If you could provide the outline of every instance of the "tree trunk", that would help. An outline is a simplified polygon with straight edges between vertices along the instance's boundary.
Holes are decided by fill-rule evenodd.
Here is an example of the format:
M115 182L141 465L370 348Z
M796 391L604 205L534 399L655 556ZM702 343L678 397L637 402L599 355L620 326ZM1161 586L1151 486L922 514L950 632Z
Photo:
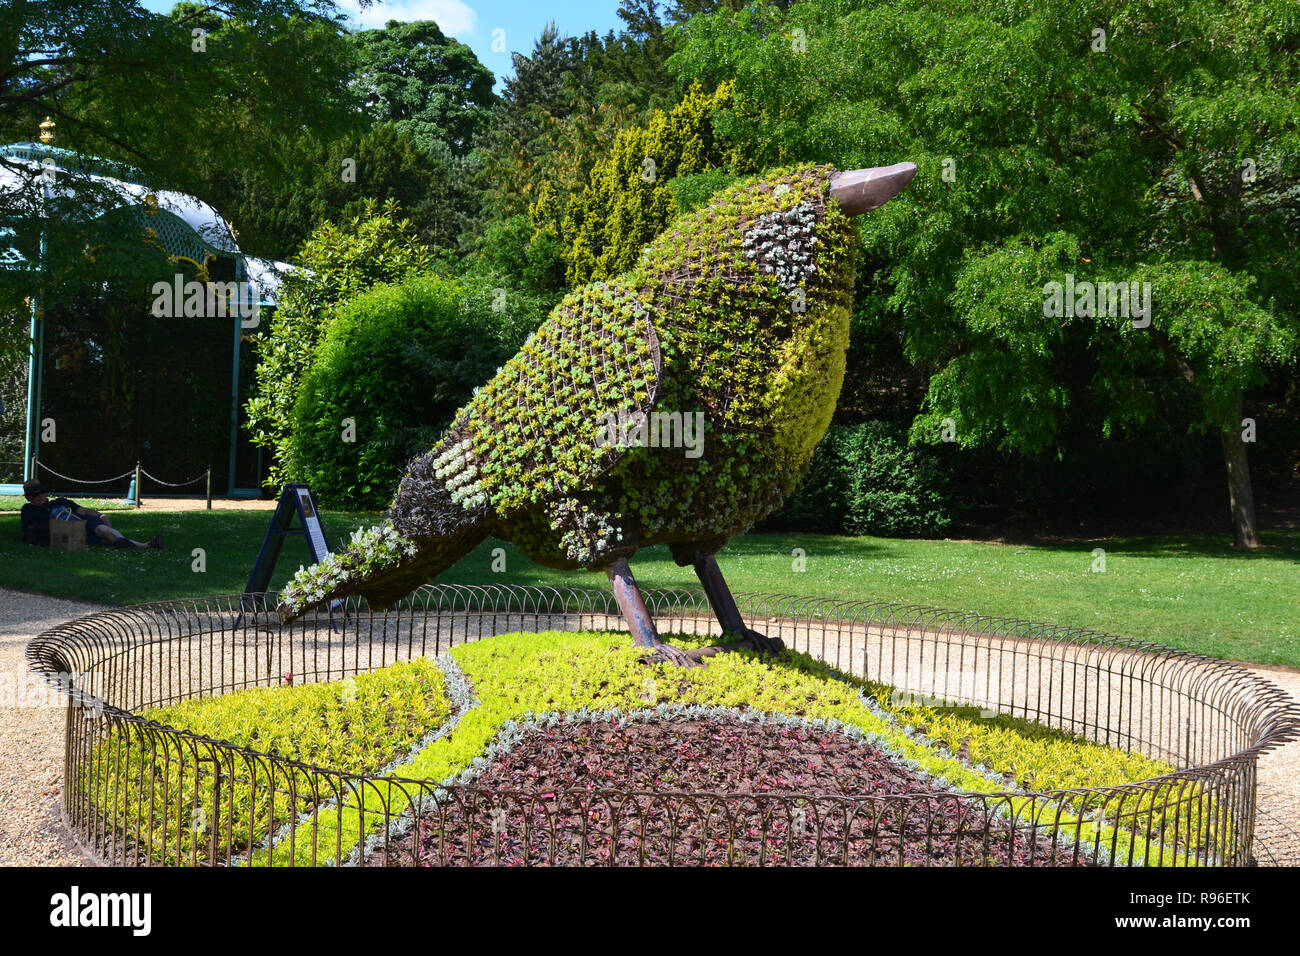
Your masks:
M1241 403L1237 402L1234 417L1236 424L1220 432L1228 480L1230 505L1234 534L1234 547L1253 549L1260 546L1257 528L1253 493L1245 444L1242 439L1240 428L1240 417Z
M1234 546L1247 549L1260 548L1255 512L1253 493L1245 445L1241 433L1242 398L1239 393L1233 403L1231 419L1219 430L1228 480L1230 507L1234 533ZM1165 358L1182 376L1200 397L1204 408L1205 395L1194 370L1181 356L1162 332L1153 326L1150 330L1150 335Z

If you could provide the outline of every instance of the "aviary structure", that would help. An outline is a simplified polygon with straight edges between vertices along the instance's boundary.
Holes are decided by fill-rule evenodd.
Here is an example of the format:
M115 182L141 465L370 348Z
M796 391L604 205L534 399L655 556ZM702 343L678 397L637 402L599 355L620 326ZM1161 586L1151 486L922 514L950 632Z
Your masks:
M595 283L569 294L510 362L461 410L437 446L409 464L385 524L356 534L349 549L300 572L281 595L280 615L289 620L331 599L359 593L374 608L385 608L456 563L489 536L509 541L544 566L606 571L635 641L652 649L652 658L688 665L696 659L660 640L633 578L628 559L641 547L666 543L678 565L693 565L724 631L760 651L780 651L782 643L746 628L714 558L719 548L777 507L796 487L832 417L844 375L854 274L851 216L878 208L906 187L917 170L910 162L841 174L829 166L804 166L745 181L720 193L706 206L673 222L630 271L611 281Z

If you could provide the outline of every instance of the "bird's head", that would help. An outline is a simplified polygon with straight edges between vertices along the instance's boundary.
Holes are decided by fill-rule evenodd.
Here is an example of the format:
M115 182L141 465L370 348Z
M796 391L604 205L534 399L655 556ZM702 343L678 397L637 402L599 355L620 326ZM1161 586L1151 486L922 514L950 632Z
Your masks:
M918 172L915 163L903 162L889 166L843 171L828 165L806 165L775 170L739 182L714 194L706 205L683 214L646 249L640 264L651 287L665 291L669 308L718 314L706 321L729 321L721 313L733 313L748 328L771 328L782 324L779 313L812 319L820 308L849 309L854 281L853 252L857 245L852 217L880 208L904 189Z

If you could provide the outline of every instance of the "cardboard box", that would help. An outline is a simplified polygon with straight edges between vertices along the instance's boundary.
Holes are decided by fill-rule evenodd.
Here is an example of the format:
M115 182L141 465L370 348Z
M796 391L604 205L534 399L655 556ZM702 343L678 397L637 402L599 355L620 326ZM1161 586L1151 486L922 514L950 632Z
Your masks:
M51 519L49 523L50 547L54 550L62 550L71 551L87 549L86 526L86 520L67 520Z

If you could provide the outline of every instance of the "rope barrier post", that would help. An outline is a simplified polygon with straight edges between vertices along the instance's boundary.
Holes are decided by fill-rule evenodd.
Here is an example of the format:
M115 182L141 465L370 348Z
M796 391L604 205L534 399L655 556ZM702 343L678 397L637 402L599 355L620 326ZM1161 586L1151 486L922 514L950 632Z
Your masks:
M212 474L210 465L209 464L206 474L206 506L207 510L212 510Z
M135 467L134 483L132 487L134 493L133 500L133 504L137 509L142 506L140 490L141 486L141 467L138 461Z

